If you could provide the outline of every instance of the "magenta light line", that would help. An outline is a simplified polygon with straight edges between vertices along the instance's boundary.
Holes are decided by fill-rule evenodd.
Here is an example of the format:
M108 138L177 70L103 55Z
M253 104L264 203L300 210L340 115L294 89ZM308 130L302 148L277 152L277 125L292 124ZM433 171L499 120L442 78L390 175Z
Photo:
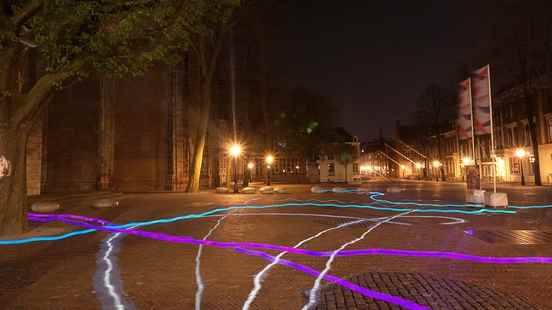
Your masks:
M339 277L327 274L324 278L328 281L342 286L370 298L379 300L398 305L404 308L414 310L428 310L428 308L405 299L395 296L367 289ZM105 227L97 227L86 222L77 222L65 219L64 216L55 215L51 216L64 223L83 227L112 232L126 233L146 237L153 239L171 242L175 242L180 243L179 239L187 243L210 245L206 242L202 240L197 240L192 238L172 236L161 233L154 233L133 229L120 229ZM281 259L278 263L295 269L303 272L309 275L317 277L320 273L312 268L286 260ZM244 249L237 246L231 246L237 251L249 255L259 256L272 261L276 258L260 251L256 251ZM34 215L29 218L34 221ZM40 216L41 221L45 218Z
M195 239L190 236L178 236L161 233L150 232L137 229L122 229L106 226L97 226L89 224L88 222L97 222L108 223L108 221L80 216L70 216L84 221L85 222L66 220L67 215L49 215L39 217L41 222L48 218L68 224L102 231L126 233L152 239L174 243L198 244L220 248L239 248L258 249L280 251L285 251L292 254L322 257L330 256L332 252L326 252L294 248L285 246L261 243L245 242L224 242L208 240L201 240ZM337 256L352 256L379 255L409 257L429 257L489 264L552 264L552 257L505 257L479 256L466 254L455 252L389 249L370 248L372 249L347 250L341 251ZM34 215L30 215L28 219L35 221L36 219Z
M401 306L406 309L419 310L426 310L430 308L416 303L412 301L388 294L372 290L358 285L342 278L329 274L327 274L322 278L327 281L341 286L367 297L374 299ZM250 250L238 247L234 250L239 253L242 253L247 255L260 257L271 262L275 262L282 265L292 268L317 278L320 274L320 272L314 269L304 265L284 259L279 259L266 253L260 251Z

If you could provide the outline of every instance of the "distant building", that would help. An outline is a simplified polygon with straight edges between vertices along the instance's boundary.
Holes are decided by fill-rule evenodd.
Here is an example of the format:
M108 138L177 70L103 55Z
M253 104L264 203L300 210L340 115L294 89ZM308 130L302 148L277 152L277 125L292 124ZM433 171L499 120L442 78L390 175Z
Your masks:
M319 161L320 173L320 182L352 182L355 176L358 176L360 172L359 166L360 154L360 144L357 138L348 133L342 128L337 128L329 134L328 141L322 146L322 150Z
M521 182L521 172L523 169L525 180L529 183L534 183L534 172L533 168L535 160L522 90L521 87L514 87L495 95L493 102L493 117L495 148L497 159L497 182ZM412 126L397 126L397 132L396 139L410 144L418 151L428 158L421 163L424 173L420 173L420 177L436 179L440 175L444 180L456 181L463 181L465 177L464 162L473 161L472 140L459 140L453 123L448 128L444 129L438 136L424 136ZM552 184L552 93L549 88L542 88L536 95L535 119L539 152L540 173L544 184ZM490 182L493 176L490 135L476 137L475 150L476 158L481 160L481 178ZM521 159L515 156L516 150L522 148L528 155Z

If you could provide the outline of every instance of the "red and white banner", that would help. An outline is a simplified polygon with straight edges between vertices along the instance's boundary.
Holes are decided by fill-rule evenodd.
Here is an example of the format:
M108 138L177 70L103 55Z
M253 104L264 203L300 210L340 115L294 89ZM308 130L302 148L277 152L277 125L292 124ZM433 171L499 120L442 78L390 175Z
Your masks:
M481 135L490 134L492 130L491 115L490 77L490 68L488 65L473 72L471 77L472 83L472 101L474 108L474 129L476 135Z
M457 124L458 136L460 140L468 139L472 138L472 117L471 94L471 83L469 79L463 81L458 84L458 115Z

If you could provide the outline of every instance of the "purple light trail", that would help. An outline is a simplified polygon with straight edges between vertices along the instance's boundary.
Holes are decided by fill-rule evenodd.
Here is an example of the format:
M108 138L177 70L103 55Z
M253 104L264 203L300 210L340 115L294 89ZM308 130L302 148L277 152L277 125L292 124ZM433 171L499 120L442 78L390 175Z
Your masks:
M326 252L302 249L278 245L248 242L224 242L208 240L201 240L195 239L189 236L178 236L162 233L150 232L137 229L120 229L107 226L98 226L90 224L87 222L108 223L104 220L78 216L61 214L53 215L39 215L29 214L29 219L33 221L37 220L41 222L47 221L59 221L71 225L109 232L119 232L172 243L179 243L203 245L220 248L241 248L283 251L293 254L323 257L330 256L333 252ZM467 261L476 263L499 264L552 264L552 257L505 257L479 256L453 252L388 249L369 248L371 249L347 250L341 251L337 256L384 255L410 257L428 257ZM74 219L83 220L83 222L65 219L69 217Z

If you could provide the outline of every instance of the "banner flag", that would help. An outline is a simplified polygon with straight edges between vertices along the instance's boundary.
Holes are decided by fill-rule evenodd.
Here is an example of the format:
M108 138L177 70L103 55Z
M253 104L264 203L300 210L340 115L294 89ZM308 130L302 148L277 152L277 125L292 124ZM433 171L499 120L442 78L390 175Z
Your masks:
M491 114L490 78L490 70L488 65L473 72L471 77L472 81L472 98L474 109L474 129L476 135L480 135L491 134L492 129Z
M472 138L472 118L471 95L471 83L469 79L463 81L458 84L458 117L457 122L458 136L460 140L468 139Z

